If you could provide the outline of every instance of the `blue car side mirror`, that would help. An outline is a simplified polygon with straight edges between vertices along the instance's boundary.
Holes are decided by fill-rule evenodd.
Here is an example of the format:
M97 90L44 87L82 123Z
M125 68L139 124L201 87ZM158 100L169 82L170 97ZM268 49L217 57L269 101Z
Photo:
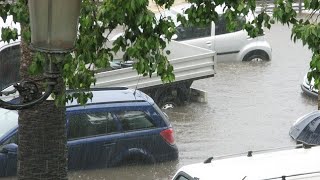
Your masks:
M14 143L12 143L4 145L1 151L3 153L17 153L18 147L18 145Z

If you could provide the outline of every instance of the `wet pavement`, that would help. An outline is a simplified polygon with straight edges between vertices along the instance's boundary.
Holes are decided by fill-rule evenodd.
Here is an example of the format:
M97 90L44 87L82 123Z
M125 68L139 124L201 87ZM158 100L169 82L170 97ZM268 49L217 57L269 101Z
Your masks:
M192 163L202 162L209 157L250 151L296 145L288 135L289 128L297 118L317 108L316 100L304 95L300 88L301 81L308 69L311 52L300 43L293 44L290 39L290 30L286 27L279 25L274 25L271 31L266 31L266 37L273 48L272 61L268 62L245 63L241 62L235 63L218 63L216 78L196 81L193 86L208 91L208 103L191 103L185 106L167 112L175 130L176 141L180 154L179 160L155 165L129 166L82 171L69 172L69 178L73 180L80 179L86 180L101 179L123 180L128 179L133 180L170 179L179 167Z
M311 52L299 42L295 44L290 40L290 31L287 27L280 25L275 25L270 31L266 31L266 37L273 48L272 61L266 62L245 63L241 62L235 63L218 63L216 78L196 81L193 86L208 91L208 103L191 103L184 107L177 108L167 112L175 129L176 141L180 154L178 161L154 165L136 166L128 166L116 168L71 172L69 174L70 179L147 179L170 179L179 167L192 163L202 162L209 157L244 152L251 150L256 150L290 146L296 145L288 135L289 128L298 117L318 108L316 100L304 95L300 88L301 81L308 69Z

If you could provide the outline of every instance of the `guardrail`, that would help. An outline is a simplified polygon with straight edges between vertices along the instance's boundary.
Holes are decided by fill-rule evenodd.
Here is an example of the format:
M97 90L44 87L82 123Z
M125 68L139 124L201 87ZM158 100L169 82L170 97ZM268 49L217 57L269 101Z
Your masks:
M268 13L272 13L275 6L274 7L273 1L258 1L256 2L257 6L256 11L258 13L262 11L263 10ZM297 1L299 2L293 3L293 9L297 12L301 13L305 10L304 3Z

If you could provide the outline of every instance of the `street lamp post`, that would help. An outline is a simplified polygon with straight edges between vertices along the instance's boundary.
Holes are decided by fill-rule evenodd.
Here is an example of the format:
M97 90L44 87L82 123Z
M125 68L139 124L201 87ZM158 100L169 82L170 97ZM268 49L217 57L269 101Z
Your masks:
M35 82L31 81L23 81L14 85L16 91L18 91L21 99L19 104L2 101L0 98L0 107L3 108L16 110L25 109L44 101L51 95L60 73L54 62L55 59L61 58L67 53L73 50L77 36L78 24L78 20L80 13L81 0L28 0L30 17L31 37L31 42L30 46L31 50L46 53L46 66L44 76L46 80L47 87L44 93L40 92ZM0 93L0 95L6 95L11 93Z

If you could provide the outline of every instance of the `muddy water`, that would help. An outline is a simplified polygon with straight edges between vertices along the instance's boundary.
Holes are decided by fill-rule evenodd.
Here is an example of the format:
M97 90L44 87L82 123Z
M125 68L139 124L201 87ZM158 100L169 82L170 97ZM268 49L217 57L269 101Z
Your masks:
M299 43L295 44L290 41L290 29L276 24L272 30L266 32L266 37L273 47L272 61L260 63L218 63L216 77L195 82L192 86L208 91L208 103L191 103L185 106L167 112L175 129L176 141L180 154L179 160L155 165L135 166L127 166L115 168L69 172L69 179L74 180L80 179L85 180L101 179L122 180L135 180L170 179L178 168L184 165L203 161L209 157L244 152L251 150L257 150L295 145L288 134L291 124L300 116L317 108L316 100L306 96L301 92L300 85L303 77L307 71L311 53Z
M266 32L266 37L273 47L272 61L260 63L218 63L216 78L196 81L193 86L208 91L208 103L191 103L184 107L178 108L167 112L175 129L177 144L180 152L180 156L178 161L149 166L131 166L107 169L72 172L68 173L71 179L170 179L176 170L183 165L204 161L207 157L244 152L250 150L257 150L296 145L287 134L291 124L300 116L317 108L316 100L306 96L301 92L300 85L303 77L308 69L308 63L311 56L311 52L300 43L295 44L291 42L289 29L280 25L275 25L272 30Z

